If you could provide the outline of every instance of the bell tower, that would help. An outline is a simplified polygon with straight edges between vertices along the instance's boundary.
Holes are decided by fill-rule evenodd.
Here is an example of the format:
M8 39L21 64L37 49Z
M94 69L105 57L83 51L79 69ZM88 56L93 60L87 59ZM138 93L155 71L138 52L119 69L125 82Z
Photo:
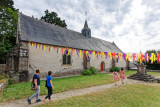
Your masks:
M88 26L87 19L87 17L85 21L84 27L81 32L85 37L90 38L91 38L91 30ZM86 11L85 14L86 15L87 15Z

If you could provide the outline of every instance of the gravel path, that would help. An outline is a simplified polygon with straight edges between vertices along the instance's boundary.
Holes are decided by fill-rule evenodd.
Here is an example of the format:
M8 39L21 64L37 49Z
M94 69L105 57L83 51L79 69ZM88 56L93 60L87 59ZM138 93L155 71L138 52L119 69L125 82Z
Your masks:
M110 88L117 87L122 85L133 84L152 84L154 83L149 83L135 80L127 79L125 80L125 84L121 84L120 80L117 84L118 84L116 87L114 83L102 85L90 87L88 88L78 89L64 92L60 93L53 94L52 96L52 100L55 101L56 101L69 98L74 96L78 96L92 93L105 90ZM32 101L32 104L30 105L29 106L26 100L27 99L13 100L9 102L2 102L0 105L0 107L26 107L31 106L29 107L36 106L42 104L42 102L38 103L35 103L35 97ZM44 95L45 96L40 96L40 99L42 99L46 96ZM47 99L46 102L47 104Z

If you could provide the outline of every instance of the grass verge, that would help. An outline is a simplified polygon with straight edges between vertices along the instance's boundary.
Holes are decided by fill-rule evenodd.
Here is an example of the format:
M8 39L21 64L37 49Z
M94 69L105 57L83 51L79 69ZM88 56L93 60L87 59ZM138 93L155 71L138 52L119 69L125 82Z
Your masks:
M82 96L78 96L67 99L54 102L45 104L46 105L42 105L39 107L160 107L160 96L159 98L160 92L160 86L152 85L134 84L130 85L126 85L109 89L99 92L86 95Z
M136 71L125 71L125 74L128 76L132 75L138 72ZM147 74L149 74L153 76L160 76L160 72L147 72Z
M53 83L55 90L54 89L53 93L57 93L66 91L76 89L89 87L97 85L112 83L113 83L113 80L111 75L105 74L96 74L98 75L83 76L85 75L62 78L53 79ZM31 91L30 92L31 82L25 82L23 83L17 83L9 85L7 87L3 92L1 96L0 97L0 101L5 101L17 99L24 98L26 98L30 96L35 92ZM45 86L45 82L43 79L41 82L41 90L40 94L42 95L46 95L47 94L47 90Z

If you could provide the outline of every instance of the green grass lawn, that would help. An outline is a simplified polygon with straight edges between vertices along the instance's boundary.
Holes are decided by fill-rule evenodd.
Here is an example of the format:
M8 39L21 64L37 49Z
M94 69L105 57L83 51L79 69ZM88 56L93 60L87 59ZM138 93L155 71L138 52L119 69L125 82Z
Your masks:
M95 93L82 96L78 96L67 99L54 102L45 104L46 105L41 105L41 107L160 107L160 86L152 85L134 84L132 85L126 85L109 89L107 90Z
M53 79L53 83L55 90L52 92L55 93L71 90L80 88L84 88L93 86L98 85L111 83L113 82L113 78L112 75L104 74L96 74L98 75L83 76L85 75L71 77L61 78ZM15 99L26 98L30 96L35 92L31 91L30 92L31 82L25 82L23 83L17 83L9 85L7 87L4 91L2 95L0 97L0 101L4 101L11 100ZM43 79L41 82L41 90L40 94L42 95L46 95L47 94L47 90L45 86L45 82Z
M125 71L125 74L128 76L132 75L138 72L136 71ZM149 74L153 76L160 76L160 72L147 72L147 74Z

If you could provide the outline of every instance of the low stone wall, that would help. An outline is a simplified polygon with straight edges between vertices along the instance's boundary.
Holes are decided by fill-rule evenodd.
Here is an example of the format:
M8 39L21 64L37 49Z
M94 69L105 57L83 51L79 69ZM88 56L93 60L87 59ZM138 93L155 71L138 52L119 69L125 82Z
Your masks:
M4 72L5 70L6 64L0 64L0 74Z
M153 72L160 72L160 70L148 70L146 71Z
M5 82L0 84L0 95L2 93L5 88L6 88L8 84L8 80Z
M59 72L53 72L52 76L55 77L63 77L67 76L76 75L82 74L82 70L73 70L73 71ZM48 74L49 73L42 73L42 72L38 75L40 75L40 77L42 80L45 79ZM29 73L28 76L28 80L31 81L32 81L34 73Z

